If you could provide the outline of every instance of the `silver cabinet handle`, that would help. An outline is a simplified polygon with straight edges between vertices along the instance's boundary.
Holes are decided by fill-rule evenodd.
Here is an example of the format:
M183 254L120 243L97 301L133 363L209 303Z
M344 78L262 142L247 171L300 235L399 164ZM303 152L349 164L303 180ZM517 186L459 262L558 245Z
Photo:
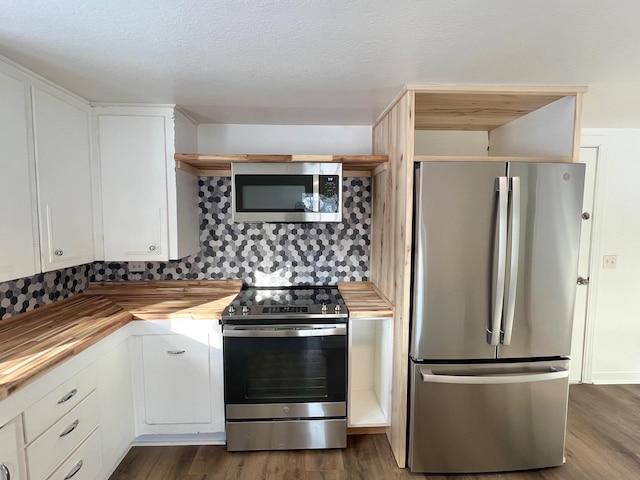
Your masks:
M430 369L420 369L422 381L428 383L455 384L470 384L481 385L504 384L529 383L533 382L555 380L553 379L567 378L569 374L568 370L564 369L559 369L541 373L540 372L502 375L479 375L475 376L471 375L466 376L460 375L444 375L434 374Z
M60 438L66 436L75 430L79 424L79 420L77 418L72 424L59 435Z
M64 480L68 480L75 476L80 470L81 469L83 465L83 461L81 459L67 476L64 477Z
M505 313L502 342L503 345L510 345L514 320L519 258L521 197L520 192L520 177L511 177L511 200L509 210L509 231L510 241L509 276L505 304Z
M57 402L58 404L62 404L66 402L72 398L77 394L77 389L74 388L74 389L69 392L64 396Z
M508 221L508 177L496 177L496 191L498 194L498 206L495 227L493 279L491 326L487 340L490 345L497 346L500 340L500 329L504 299L505 276Z
M153 245L149 246L149 251L155 251L157 249L156 245Z
M64 252L62 251L64 250L58 249L54 251L54 255L57 256L63 256Z
M4 463L0 463L0 471L4 477L3 480L10 480L11 478L10 472L8 468Z
M187 351L185 350L169 350L168 349L167 354L174 355L178 355L183 354Z

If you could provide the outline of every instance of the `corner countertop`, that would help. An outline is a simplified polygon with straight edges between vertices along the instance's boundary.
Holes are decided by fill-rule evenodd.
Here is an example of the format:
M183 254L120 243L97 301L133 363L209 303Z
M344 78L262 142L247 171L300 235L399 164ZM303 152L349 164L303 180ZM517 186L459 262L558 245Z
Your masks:
M41 376L69 358L88 348L133 320L186 318L199 319L219 319L223 309L239 292L242 287L241 280L177 281L111 282L92 283L83 293L4 320L0 324L0 401Z
M168 281L135 281L101 282L92 283L81 295L105 297L132 315L133 320L168 319L182 318L199 319L220 319L222 311L232 301L242 288L242 280L202 280L198 281L180 280Z
M391 305L375 287L371 282L338 282L338 288L348 308L350 319L367 318L392 318L394 314L393 308Z
M88 348L133 320L186 319L219 319L223 310L242 289L242 280L174 280L170 281L129 281L92 283L83 293L4 320L0 324L0 401L41 376L69 358ZM347 305L351 318L393 318L393 309L370 282L339 282L338 287Z

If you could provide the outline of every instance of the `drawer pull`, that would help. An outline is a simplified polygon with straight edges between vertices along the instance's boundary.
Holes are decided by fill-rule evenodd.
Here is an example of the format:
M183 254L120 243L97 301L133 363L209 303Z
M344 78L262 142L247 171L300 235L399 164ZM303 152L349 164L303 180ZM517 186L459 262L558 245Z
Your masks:
M11 478L10 472L8 468L4 463L0 463L0 472L1 472L3 476L3 480L10 480Z
M183 354L187 351L185 350L168 350L167 353L171 355L178 355Z
M75 476L80 470L81 469L83 465L83 462L84 461L80 460L68 475L64 477L64 480L68 480Z
M66 436L76 429L79 424L79 420L77 418L72 424L59 435L60 438Z
M69 392L64 396L57 402L58 404L62 404L66 402L72 398L77 394L77 389L74 388L74 389Z

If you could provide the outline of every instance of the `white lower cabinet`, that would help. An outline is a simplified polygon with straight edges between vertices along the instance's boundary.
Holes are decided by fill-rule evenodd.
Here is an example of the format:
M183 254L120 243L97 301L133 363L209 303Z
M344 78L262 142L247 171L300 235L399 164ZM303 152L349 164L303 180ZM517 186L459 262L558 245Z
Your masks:
M29 480L46 479L83 441L98 425L99 420L98 409L98 396L93 392L34 441L26 447L26 452L29 475Z
M136 430L139 440L146 435L184 435L205 434L201 440L208 434L220 434L216 438L223 440L224 424L224 398L222 384L222 345L220 327L217 321L199 320L165 321L144 322L152 329L146 334L134 337L135 352L134 367L134 395L137 415ZM209 442L214 437L208 437Z
M208 335L201 335L194 338L183 335L150 335L142 338L142 353L143 357L145 421L148 424L186 424L207 423L211 421L210 401L211 395L209 379L209 354Z
M101 452L101 429L100 427L95 430L91 434L65 462L60 465L56 470L47 480L94 480L108 477L101 476L102 466L103 466Z
M392 318L356 318L349 321L349 370L348 427L381 427L390 425L391 386L392 366Z
M87 478L108 478L128 451L135 436L135 424L131 370L130 342L128 338L95 362L97 377L97 393L99 401L100 432L102 455L102 475Z
M21 419L18 417L0 428L0 480L26 480L24 461L22 436L23 436Z

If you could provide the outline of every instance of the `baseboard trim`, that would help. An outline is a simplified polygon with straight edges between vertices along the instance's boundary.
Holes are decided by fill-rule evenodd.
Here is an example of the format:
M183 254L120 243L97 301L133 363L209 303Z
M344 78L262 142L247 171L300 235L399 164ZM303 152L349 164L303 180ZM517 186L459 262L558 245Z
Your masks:
M133 442L133 446L167 446L190 445L226 445L225 433L208 433L206 434L153 434L141 435L135 438Z
M640 372L592 372L591 379L594 384L640 384Z

